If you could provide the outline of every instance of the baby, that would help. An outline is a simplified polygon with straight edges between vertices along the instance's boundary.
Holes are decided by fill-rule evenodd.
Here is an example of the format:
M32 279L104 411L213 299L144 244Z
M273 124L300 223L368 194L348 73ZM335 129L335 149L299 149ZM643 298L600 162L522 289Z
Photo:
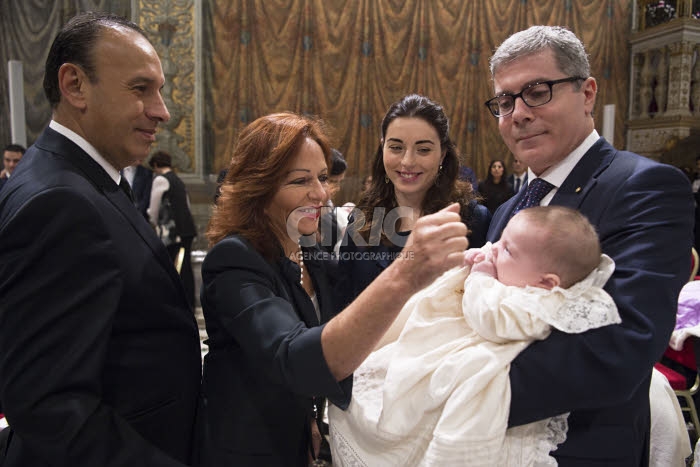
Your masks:
M602 254L596 232L584 216L569 208L554 206L525 209L512 218L498 243L465 252L465 267L450 270L412 298L378 347L355 373L352 403L346 412L331 406L329 414L334 465L540 465L557 464L548 453L566 438L566 414L506 430L511 396L508 375L511 361L531 342L548 337L552 327L568 333L578 333L598 327L621 322L613 299L601 289L614 270L612 259Z

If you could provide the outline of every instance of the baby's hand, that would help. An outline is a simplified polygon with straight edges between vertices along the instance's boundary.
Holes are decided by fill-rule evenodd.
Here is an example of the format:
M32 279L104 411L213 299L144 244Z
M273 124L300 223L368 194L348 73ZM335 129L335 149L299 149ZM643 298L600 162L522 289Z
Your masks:
M463 266L472 266L477 263L484 261L486 257L484 253L478 248L473 248L465 251L464 253Z
M463 261L463 266L470 266L471 268L470 273L479 272L486 274L492 277L496 277L496 271L495 266L493 263L491 252L491 244L489 242L481 248L473 248L465 251Z
M484 258L480 261L474 263L471 269L471 273L478 272L483 273L495 278L496 276L496 271L494 263L490 260Z

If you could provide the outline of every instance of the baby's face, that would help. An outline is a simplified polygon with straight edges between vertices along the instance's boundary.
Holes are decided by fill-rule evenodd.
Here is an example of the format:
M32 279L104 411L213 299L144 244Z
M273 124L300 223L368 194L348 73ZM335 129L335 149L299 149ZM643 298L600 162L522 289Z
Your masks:
M509 222L504 230L500 240L493 245L492 254L498 281L506 285L522 287L528 285L541 287L540 280L545 273L542 259L547 254L546 245L542 245L540 231L532 226L525 216L515 216Z

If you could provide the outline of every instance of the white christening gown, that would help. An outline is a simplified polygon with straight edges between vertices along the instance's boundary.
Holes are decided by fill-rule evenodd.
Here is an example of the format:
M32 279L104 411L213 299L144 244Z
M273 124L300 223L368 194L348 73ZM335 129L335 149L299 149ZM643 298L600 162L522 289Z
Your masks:
M510 401L509 369L511 361L532 341L548 337L552 326L565 332L576 333L621 321L613 300L602 288L614 270L614 262L603 254L599 267L583 280L567 289L504 286L484 273L469 274L468 268L455 268L445 273L428 287L412 297L403 309L411 314L398 339L371 354L355 373L352 402L346 412L331 405L329 409L331 447L334 467L353 466L534 466L557 465L548 453L565 440L567 414L507 429Z

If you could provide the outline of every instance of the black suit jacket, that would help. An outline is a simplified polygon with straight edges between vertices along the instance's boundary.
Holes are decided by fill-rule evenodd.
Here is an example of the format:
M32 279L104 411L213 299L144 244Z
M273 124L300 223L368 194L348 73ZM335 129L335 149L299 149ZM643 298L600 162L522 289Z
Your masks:
M676 168L624 151L617 151L601 137L585 154L557 191L550 204L571 207L585 214L598 231L603 252L612 257L616 264L615 272L605 287L617 304L623 323L576 334L567 334L554 330L548 338L530 345L512 363L510 373L512 393L509 425L518 425L570 411L567 439L553 454L561 466L639 466L648 464L650 418L649 387L652 368L667 346L675 323L679 291L688 279L692 241L693 203L690 185L686 176ZM498 240L514 207L526 193L522 191L498 209L493 218L488 236L489 242Z
M136 206L145 218L148 219L148 215L147 210L149 206L150 202L151 189L153 180L153 172L149 169L141 165L137 165L132 185L132 189L134 193Z
M26 154L0 195L0 373L0 398L12 430L3 467L50 466L181 466L189 462L193 427L200 381L201 357L197 325L188 306L178 276L161 242L121 189L98 164L70 140L48 128Z
M208 336L209 351L204 360L202 428L199 448L202 467L241 466L306 466L309 438L309 423L313 416L313 397L326 395L337 405L346 409L350 396L352 376L339 383L335 381L323 357L320 338L323 327L316 315L311 300L299 284L299 268L283 256L273 263L268 262L241 236L231 235L215 245L208 253L202 267L203 284L201 298ZM303 264L313 281L321 311L321 322L325 323L333 314L332 295L323 263L306 256Z

